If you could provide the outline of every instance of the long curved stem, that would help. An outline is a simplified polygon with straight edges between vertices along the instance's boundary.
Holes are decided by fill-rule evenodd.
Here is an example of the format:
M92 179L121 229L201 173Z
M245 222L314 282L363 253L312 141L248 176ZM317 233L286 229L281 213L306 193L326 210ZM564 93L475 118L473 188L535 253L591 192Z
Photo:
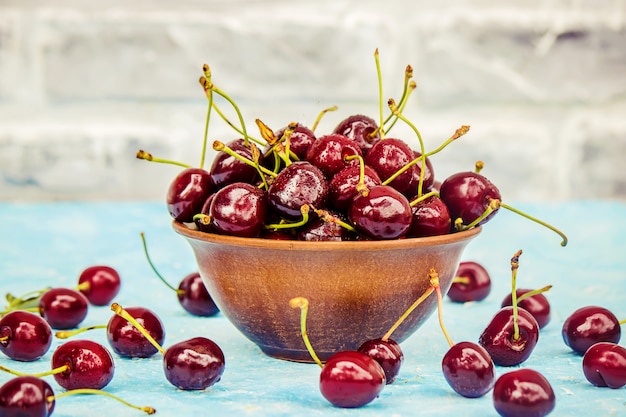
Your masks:
M163 276L159 273L156 267L153 263L149 254L146 241L145 236L143 232L140 233L144 253L149 264L152 270L159 279L168 287L172 290L178 293L178 289L173 287L170 283L165 280Z
M561 246L566 246L568 242L567 236L561 231L555 227L545 222L527 214L517 209L506 204L501 202L500 206L506 209L524 217L541 225L551 230L560 235L562 239Z
M436 290L432 287L434 286L429 286L421 296L413 302L413 303L398 319L383 336L382 339L383 341L387 341L393 333L416 308Z
M522 250L519 250L513 257L511 260L512 282L512 290L511 294L512 296L513 318L513 324L514 328L513 341L517 341L520 337L520 333L518 321L518 303L516 287L516 283L517 273L519 266L519 258L522 254Z
M91 395L102 395L115 400L127 406L138 410L143 411L148 414L153 414L157 411L153 407L149 406L138 406L130 403L108 392L101 390L86 388L75 389L66 391L52 396L48 396L46 400L50 402L60 398L72 395L90 394Z
M308 337L307 330L307 316L309 303L307 299L303 297L296 297L291 299L289 303L292 308L300 308L301 312L300 322L301 332L302 337L306 347L313 360L321 367L323 367L323 363L319 358L313 348Z

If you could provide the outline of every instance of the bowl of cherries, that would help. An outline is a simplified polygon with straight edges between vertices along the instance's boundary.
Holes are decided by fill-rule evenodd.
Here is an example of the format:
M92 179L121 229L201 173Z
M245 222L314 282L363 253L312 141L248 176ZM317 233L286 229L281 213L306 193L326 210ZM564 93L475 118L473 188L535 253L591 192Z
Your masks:
M308 362L312 359L302 339L297 313L288 304L296 296L308 298L311 306L307 328L308 336L322 360L341 350L357 349L364 341L380 337L430 285L429 270L437 270L442 292L449 290L464 249L501 207L513 209L502 202L498 188L479 172L482 166L437 181L430 157L467 133L470 127L462 126L438 147L427 151L417 128L401 113L415 85L407 65L403 94L397 102L389 98L386 113L380 99L380 121L359 113L340 120L330 132L315 132L321 117L333 108L322 111L311 127L294 121L274 130L257 118L258 138L248 132L239 108L227 94L214 84L207 64L199 81L209 102L201 160L197 167L154 157L146 151L137 151L138 159L182 165L182 169L168 187L166 199L174 230L191 245L205 286L220 310L242 333L270 357ZM210 167L204 168L209 117L216 113L237 132L238 138L227 142L213 141L215 155ZM393 334L398 343L413 334L438 306L432 298L421 304ZM420 147L411 147L408 139L390 135L395 122L404 123L414 132ZM240 123L229 121L219 105L228 102Z

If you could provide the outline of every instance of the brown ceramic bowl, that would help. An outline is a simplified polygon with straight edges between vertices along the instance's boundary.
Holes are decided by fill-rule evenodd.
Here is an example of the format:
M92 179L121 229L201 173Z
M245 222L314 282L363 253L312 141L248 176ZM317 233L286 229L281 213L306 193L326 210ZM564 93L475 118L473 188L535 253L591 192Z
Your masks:
M212 297L225 316L248 338L266 354L281 359L310 362L311 358L302 340L300 330L300 310L291 308L289 304L290 299L301 295L309 300L307 331L313 347L323 361L339 350L356 349L366 340L383 336L402 314L429 287L429 272L432 267L438 272L442 291L447 292L457 268L464 248L480 231L480 227L457 233L433 237L380 241L333 242L308 242L235 237L202 232L177 222L173 222L175 231L185 237L193 249L201 275ZM400 343L416 331L436 308L436 298L433 294L415 310L392 335L392 339Z

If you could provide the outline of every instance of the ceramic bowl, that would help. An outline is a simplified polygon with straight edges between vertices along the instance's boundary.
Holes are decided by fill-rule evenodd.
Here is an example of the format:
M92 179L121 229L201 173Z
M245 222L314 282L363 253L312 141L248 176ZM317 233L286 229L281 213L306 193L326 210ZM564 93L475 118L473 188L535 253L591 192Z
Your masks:
M290 307L289 300L299 296L309 299L307 332L313 347L323 361L339 350L356 349L366 340L383 336L402 314L429 287L429 272L432 267L437 271L444 294L448 291L465 247L480 231L480 227L461 232L441 236L381 241L327 242L313 242L234 237L197 231L190 225L174 222L173 229L188 241L194 253L200 273L209 292L224 315L249 339L270 357L310 363L311 358L302 340L300 329L300 310ZM414 311L392 335L392 339L400 343L415 332L436 309L436 298L433 294Z

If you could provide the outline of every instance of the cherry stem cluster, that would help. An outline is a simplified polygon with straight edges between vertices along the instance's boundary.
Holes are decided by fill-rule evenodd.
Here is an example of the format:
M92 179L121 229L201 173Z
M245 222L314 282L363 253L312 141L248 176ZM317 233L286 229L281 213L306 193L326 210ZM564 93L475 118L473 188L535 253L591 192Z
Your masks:
M295 297L290 300L289 303L292 308L299 308L301 312L300 317L300 321L301 333L303 341L308 351L315 363L317 363L320 367L324 367L322 362L315 352L312 346L307 333L307 318L309 302L307 298L301 297Z
M119 316L125 319L130 323L151 343L161 354L165 354L165 350L140 323L121 306L117 303L113 303L110 307L113 312Z

